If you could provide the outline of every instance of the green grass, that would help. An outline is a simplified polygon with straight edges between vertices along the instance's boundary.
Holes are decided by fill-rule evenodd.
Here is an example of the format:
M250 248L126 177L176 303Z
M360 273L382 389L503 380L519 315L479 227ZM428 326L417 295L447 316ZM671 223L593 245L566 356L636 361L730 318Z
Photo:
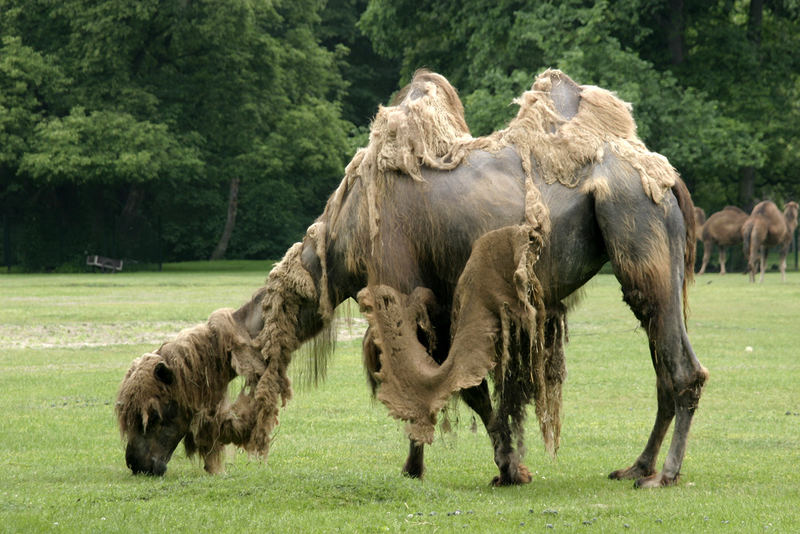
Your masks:
M399 474L407 449L401 424L389 418L383 406L370 399L361 368L359 340L341 341L330 365L328 380L318 388L299 388L285 410L267 463L230 450L226 474L211 477L178 449L164 478L134 477L127 470L112 410L116 389L131 360L185 326L204 320L213 309L243 303L265 279L267 266L263 271L128 273L109 275L11 275L0 278L0 532L545 532L550 531L635 532L790 532L800 530L800 359L797 354L800 307L800 273L790 272L784 285L773 272L757 287L740 274L703 276L691 290L690 336L698 356L711 374L694 423L678 487L637 492L630 483L607 480L606 473L631 463L645 444L655 412L654 378L643 332L622 302L615 278L603 274L591 282L581 305L571 316L561 451L555 463L546 456L534 424L529 425L527 463L535 480L524 487L492 488L487 484L496 472L486 431L470 432L471 412L461 405L456 432L440 435L426 453L426 480L408 480Z

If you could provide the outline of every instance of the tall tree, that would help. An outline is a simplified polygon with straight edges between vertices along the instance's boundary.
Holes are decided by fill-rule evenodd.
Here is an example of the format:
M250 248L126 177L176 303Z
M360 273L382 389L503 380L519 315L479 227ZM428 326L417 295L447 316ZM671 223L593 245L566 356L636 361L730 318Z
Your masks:
M65 0L55 3L45 0L0 0L0 34L12 37L64 73L66 89L46 102L28 129L27 144L9 167L9 181L36 189L59 188L56 198L69 188L82 200L80 210L105 212L89 219L114 226L114 243L134 219L162 233L169 259L196 259L213 253L220 258L230 246L239 254L277 254L298 237L326 198L318 192L330 189L341 174L350 125L340 118L339 105L344 89L335 54L322 47L317 36L323 0L276 1L266 0L144 0L133 3L120 0ZM266 228L256 216L241 216L269 212L282 205L289 224ZM265 197L248 193L267 181L282 184L280 192ZM243 246L237 236L241 220L254 226L241 232L264 244L255 247ZM304 138L292 146L275 133L290 128ZM323 151L307 143L318 137L331 142ZM103 245L95 240L72 248ZM281 166L264 160L265 155L281 161ZM49 225L40 225L40 233L47 234ZM293 199L287 207L278 197ZM75 220L75 211L61 215ZM303 194L287 193L284 189L295 189Z

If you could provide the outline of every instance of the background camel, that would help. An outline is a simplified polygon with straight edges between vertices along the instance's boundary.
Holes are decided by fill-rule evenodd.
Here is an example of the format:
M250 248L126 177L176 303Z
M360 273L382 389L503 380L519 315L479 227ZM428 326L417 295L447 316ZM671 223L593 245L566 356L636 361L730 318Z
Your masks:
M726 274L725 264L726 260L726 247L737 245L742 242L742 227L749 214L734 206L727 206L722 210L711 215L706 221L702 228L701 236L704 248L702 265L698 273L700 275L704 274L712 253L713 246L716 245L719 251L720 274Z
M792 237L797 226L798 210L798 203L793 201L786 203L782 214L772 201L766 200L756 205L742 227L742 233L744 253L748 258L748 270L751 283L755 281L756 270L760 268L759 282L763 281L766 265L766 252L771 247L780 246L780 265L781 279L785 282L786 257L792 243Z

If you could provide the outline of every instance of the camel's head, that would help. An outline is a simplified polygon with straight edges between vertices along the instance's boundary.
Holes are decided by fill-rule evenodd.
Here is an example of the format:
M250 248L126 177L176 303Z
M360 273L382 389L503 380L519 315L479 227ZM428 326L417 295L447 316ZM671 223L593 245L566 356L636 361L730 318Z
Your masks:
M189 410L180 404L175 385L175 374L161 355L148 353L134 360L121 385L116 402L116 411L121 433L127 441L126 454L126 464L134 474L141 473L160 476L166 472L166 467L175 449L188 432L192 416Z
M798 217L798 203L794 201L789 201L791 202L786 203L784 207L784 213L787 220L796 224Z

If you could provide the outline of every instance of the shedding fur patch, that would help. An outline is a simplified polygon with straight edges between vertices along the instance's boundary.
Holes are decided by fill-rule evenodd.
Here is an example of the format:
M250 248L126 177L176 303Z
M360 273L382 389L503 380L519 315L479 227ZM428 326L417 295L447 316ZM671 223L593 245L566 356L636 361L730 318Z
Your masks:
M463 159L471 150L480 149L496 152L507 146L514 146L522 160L522 165L528 180L535 172L547 183L558 182L568 187L576 187L582 180L580 170L587 166L601 162L605 151L610 150L619 158L629 164L639 173L644 191L655 203L659 203L676 182L678 174L665 157L648 150L636 133L636 125L631 113L631 105L621 100L613 92L594 86L579 86L561 71L549 69L539 75L531 88L514 101L520 108L517 115L505 129L455 147L447 158L449 162ZM552 95L555 86L572 88L579 103L575 116L565 116L559 109Z
M519 225L492 231L478 239L456 287L452 313L451 348L443 364L436 363L425 345L420 342L420 332L430 328L429 311L436 303L432 291L419 287L408 296L386 285L371 286L359 292L359 303L369 322L371 358L380 359L379 371L375 372L378 399L386 405L391 415L408 422L407 431L410 438L421 443L432 443L437 417L453 394L462 389L478 385L491 373L500 413L511 420L513 433L521 443L526 404L534 402L547 449L554 455L560 434L560 386L565 374L563 352L553 355L544 348L546 315L541 286L532 271L543 245L542 235L526 225Z
M278 422L279 411L292 397L291 381L288 375L288 369L293 353L306 341L329 328L333 312L333 307L328 294L328 286L326 256L326 225L318 221L307 230L306 236L321 263L321 278L318 288L311 275L302 264L301 255L304 243L296 243L288 250L281 261L273 267L266 281L265 294L262 303L263 328L256 340L266 363L266 368L255 389L255 404L257 408L254 427L249 441L245 447L251 452L267 456L271 434ZM310 319L312 324L303 324L303 310L310 308L317 310L317 317Z
M472 139L465 121L463 106L455 89L443 76L424 70L416 72L411 83L401 90L392 106L380 106L370 128L369 142L366 147L359 149L345 169L345 178L326 206L327 220L332 228L336 223L344 196L356 180L361 180L361 186L366 189L361 207L363 220L368 220L370 239L372 243L371 253L376 253L376 247L380 246L379 233L381 206L384 192L389 189L391 181L404 174L419 182L424 182L421 172L423 166L440 169L453 169L459 162L449 162L447 156L453 146L462 144Z

